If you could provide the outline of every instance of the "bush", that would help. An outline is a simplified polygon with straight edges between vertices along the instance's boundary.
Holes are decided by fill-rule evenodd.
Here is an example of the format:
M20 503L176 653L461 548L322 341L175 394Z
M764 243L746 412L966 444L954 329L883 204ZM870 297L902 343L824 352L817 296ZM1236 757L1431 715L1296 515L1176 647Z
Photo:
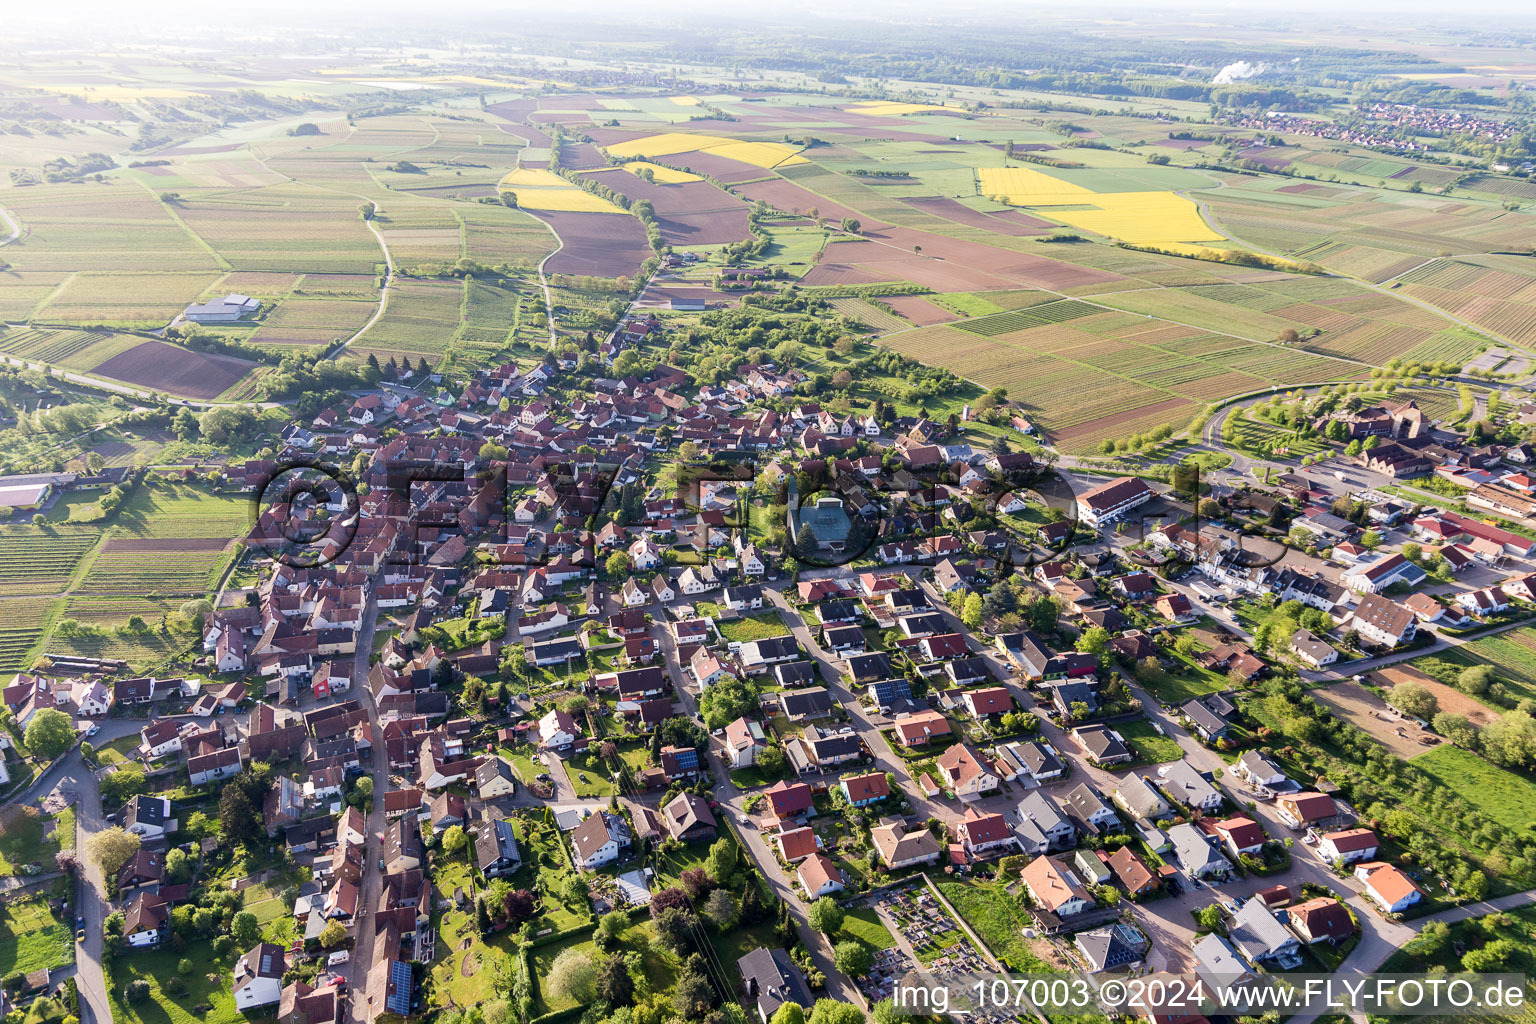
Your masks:
M147 980L137 979L127 985L124 992L124 999L131 1004L139 1004L148 999L151 993L151 988Z

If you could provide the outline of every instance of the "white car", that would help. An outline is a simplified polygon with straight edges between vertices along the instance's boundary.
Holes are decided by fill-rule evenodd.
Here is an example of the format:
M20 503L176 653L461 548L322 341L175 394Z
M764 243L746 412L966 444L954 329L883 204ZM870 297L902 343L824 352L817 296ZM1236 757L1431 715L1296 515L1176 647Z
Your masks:
M84 735L87 737L92 737L99 733L101 728L100 724L92 724L86 731Z
M343 949L331 953L327 958L327 966L332 967L347 964L350 958L349 951Z

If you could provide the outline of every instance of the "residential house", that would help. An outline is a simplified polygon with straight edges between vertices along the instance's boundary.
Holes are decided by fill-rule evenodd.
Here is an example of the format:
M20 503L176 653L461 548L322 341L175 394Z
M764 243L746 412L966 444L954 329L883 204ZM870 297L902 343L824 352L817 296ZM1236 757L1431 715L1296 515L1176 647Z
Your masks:
M237 1010L244 1013L280 1002L287 963L283 948L275 943L259 942L237 961L233 971L232 984L234 1001Z
M865 807L891 796L889 783L884 772L871 772L863 774L844 777L838 785L850 805L856 807Z
M499 756L488 756L474 771L476 795L482 800L493 800L514 795L516 787L516 778L511 765Z
M783 949L760 947L739 958L737 964L746 997L755 1004L760 1024L768 1024L783 1004L792 1003L801 1006L807 1015L815 1002L803 975Z
M964 817L955 827L956 836L968 862L983 859L1018 850L1018 843L1004 816L998 813L985 813L973 808L967 808Z
M1338 808L1331 796L1314 792L1280 795L1274 804L1278 817L1295 830L1326 820L1338 814Z
M142 839L154 839L177 830L178 822L173 813L171 801L167 798L157 797L140 794L131 798L122 813L122 826Z
M1252 963L1282 969L1299 965L1300 942L1282 923L1279 918L1262 900L1250 899L1232 916L1228 924L1228 936L1231 943Z
M1140 856L1129 846L1123 846L1108 858L1107 863L1115 879L1130 897L1136 898L1156 890L1160 884L1157 877Z
M945 750L936 763L941 778L949 789L964 802L973 802L994 791L1000 786L1001 781L994 766L968 743L955 743Z
M1324 941L1337 945L1353 935L1357 927L1347 907L1331 897L1321 896L1291 907L1287 912L1288 920L1293 931L1308 945Z
M1378 850L1379 842L1374 832L1363 827L1326 833L1320 837L1317 847L1319 854L1330 863L1342 862L1346 864L1374 858Z
M733 768L745 768L755 764L758 754L767 748L767 740L761 724L754 720L739 718L725 727L723 743L726 762Z
M1170 806L1155 786L1145 777L1132 773L1124 777L1112 795L1113 802L1138 820L1153 821L1166 817L1170 814Z
M1068 918L1090 909L1095 901L1072 870L1055 858L1042 854L1026 865L1021 874L1023 883L1036 906L1060 918Z
M809 827L804 826L779 832L775 838L780 854L786 863L794 864L817 852L820 847L815 830Z
M1085 830L1097 833L1120 829L1121 823L1119 816L1100 794L1087 783L1079 783L1065 794L1063 801L1072 816Z
M952 735L952 728L947 718L937 711L927 710L901 716L893 720L892 727L900 744L908 747L923 746L935 738Z
M1086 754L1096 765L1105 766L1130 762L1134 756L1118 734L1107 726L1101 725L1079 726L1072 730L1072 734Z
M622 817L600 809L589 816L570 833L574 854L574 861L579 868L591 870L614 862L631 846L631 837L628 826Z
M895 871L905 868L936 863L942 851L939 843L928 829L919 827L909 829L902 821L894 820L871 829L871 840L888 870Z
M1163 784L1163 788L1172 799L1183 806L1208 814L1213 813L1220 808L1223 798L1206 776L1187 761L1183 760L1160 766L1157 770Z
M1266 838L1262 828L1252 819L1240 815L1226 820L1212 822L1208 826L1234 858L1245 856L1258 856L1262 851Z
M1182 822L1168 828L1167 835L1177 858L1186 875L1192 878L1224 878L1230 873L1232 866L1216 849L1205 833L1194 824Z
M1400 913L1421 900L1423 895L1417 885L1400 869L1384 862L1372 861L1359 864L1354 871L1355 878L1364 883L1366 894L1388 913Z
M818 852L802 861L797 869L797 877L808 898L812 900L844 890L845 885L842 872L832 860L823 854Z
M1077 828L1051 797L1037 790L1024 795L1017 808L1017 823L1015 830L1026 852L1038 854L1050 850L1070 849L1077 841Z
M1087 964L1090 973L1099 973L1132 967L1142 961L1145 942L1134 929L1118 923L1106 927L1078 933L1074 937L1073 942Z
M1244 752L1233 765L1234 774L1254 785L1269 788L1281 785L1287 781L1287 777L1279 766L1259 751L1251 750Z
M803 783L782 780L766 790L771 810L776 817L782 820L802 817L812 810L813 803L811 786Z
M717 823L707 801L693 793L683 792L661 808L661 815L670 837L685 842L713 840L717 832Z

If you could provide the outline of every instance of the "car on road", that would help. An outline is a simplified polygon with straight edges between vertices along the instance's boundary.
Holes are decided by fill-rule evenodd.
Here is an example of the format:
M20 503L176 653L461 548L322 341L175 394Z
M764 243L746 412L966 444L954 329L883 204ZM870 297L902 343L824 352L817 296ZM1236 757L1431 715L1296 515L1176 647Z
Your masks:
M84 733L87 738L95 736L100 732L101 728L100 724L92 724L89 729Z
M77 930L76 935L76 942L82 944L86 941L86 930L82 927Z
M547 782L553 781L552 776L548 773L541 773L536 776L536 781Z

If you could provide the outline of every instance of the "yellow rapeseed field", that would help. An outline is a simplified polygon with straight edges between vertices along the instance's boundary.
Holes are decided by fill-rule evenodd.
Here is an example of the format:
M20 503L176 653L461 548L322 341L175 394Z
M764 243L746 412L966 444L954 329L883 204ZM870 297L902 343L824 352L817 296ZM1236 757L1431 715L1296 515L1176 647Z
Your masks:
M1034 169L1025 167L977 168L982 194L989 197L1004 196L1010 205L1046 205L1036 201L1040 198L1072 194L1081 195L1092 194L1090 190ZM1048 205L1068 205L1062 202L1052 202ZM1080 202L1079 198L1069 202Z
M799 155L797 147L775 142L745 142L728 140L724 145L709 147L708 152L712 155L722 156L765 169L809 163L807 159Z
M853 112L875 116L898 116L906 114L933 111L959 110L956 108L947 108L940 105L909 103L890 101L864 101L850 105L847 109Z
M620 207L573 184L556 174L545 169L521 168L506 174L499 184L500 190L514 192L519 208L560 212L626 213Z
M672 131L619 143L606 147L607 151L616 157L657 157L704 151L766 169L787 165L807 163L795 147L781 143L763 142L746 142L724 137L695 135Z
M669 97L672 103L682 106L698 106L701 102L698 97L692 96L678 96L674 97Z
M1033 169L1032 168L980 168L977 172L982 194L1010 205L1046 210L1048 216L1062 223L1137 245L1173 246L1178 244L1219 241L1224 238L1204 221L1195 202L1169 191L1149 191L1098 193Z
M704 180L702 176L670 167L659 165L645 161L631 161L621 165L622 169L637 175L641 169L647 168L652 171L656 182L663 184L674 184L700 181Z

